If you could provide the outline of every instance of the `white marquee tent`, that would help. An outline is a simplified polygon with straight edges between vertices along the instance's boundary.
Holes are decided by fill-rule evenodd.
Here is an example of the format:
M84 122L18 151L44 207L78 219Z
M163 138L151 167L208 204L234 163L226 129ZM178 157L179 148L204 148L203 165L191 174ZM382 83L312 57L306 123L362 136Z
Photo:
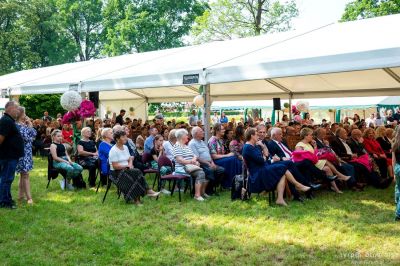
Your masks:
M73 88L83 92L100 91L100 101L120 101L135 100L142 103L151 102L180 101L192 100L198 93L199 85L207 85L205 90L206 108L212 100L240 100L269 99L273 97L290 98L310 98L354 96L387 96L399 94L400 82L400 14L382 17L343 23L334 23L308 31L295 31L185 47L144 53L126 55L102 59L23 71L0 77L0 88L13 95L28 94L61 93ZM184 75L199 76L187 84L183 84Z

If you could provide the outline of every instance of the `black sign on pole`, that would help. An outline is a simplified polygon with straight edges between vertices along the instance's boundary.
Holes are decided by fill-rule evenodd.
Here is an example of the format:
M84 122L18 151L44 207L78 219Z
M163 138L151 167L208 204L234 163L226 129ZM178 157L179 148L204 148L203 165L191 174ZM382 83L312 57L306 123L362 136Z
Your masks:
M191 74L189 75L184 75L183 78L183 84L198 84L199 82L199 74Z
M69 86L69 90L72 91L78 91L79 84L70 84Z

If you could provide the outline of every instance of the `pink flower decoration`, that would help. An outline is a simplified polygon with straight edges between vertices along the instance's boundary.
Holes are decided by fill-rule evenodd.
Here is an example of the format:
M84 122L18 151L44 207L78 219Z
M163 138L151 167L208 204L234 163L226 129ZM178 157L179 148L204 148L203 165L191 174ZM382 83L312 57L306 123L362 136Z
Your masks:
M78 110L78 115L82 118L86 118L94 116L96 109L93 103L89 100L83 100Z
M70 111L66 113L65 113L62 119L62 123L64 124L68 124L75 121L80 119L79 116L76 111Z
M295 115L294 117L294 121L301 123L302 120L300 115Z
M299 114L300 113L295 105L292 105L292 106L291 110L293 114Z

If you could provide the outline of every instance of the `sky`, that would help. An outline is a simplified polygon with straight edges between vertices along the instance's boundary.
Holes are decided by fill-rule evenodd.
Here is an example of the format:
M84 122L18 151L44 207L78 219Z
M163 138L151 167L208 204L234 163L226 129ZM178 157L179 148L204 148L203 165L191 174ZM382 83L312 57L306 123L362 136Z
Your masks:
M337 22L341 17L345 9L346 4L355 1L353 0L295 0L299 10L299 16L293 19L292 22L293 28L299 30L314 28L334 22Z

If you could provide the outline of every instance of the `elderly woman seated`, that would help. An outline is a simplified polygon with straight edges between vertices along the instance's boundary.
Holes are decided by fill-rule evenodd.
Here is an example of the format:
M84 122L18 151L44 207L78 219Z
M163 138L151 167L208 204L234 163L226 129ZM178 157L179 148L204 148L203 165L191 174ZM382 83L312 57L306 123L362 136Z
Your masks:
M379 168L380 172L382 178L387 178L389 173L389 178L393 179L394 174L393 171L392 162L391 158L388 158L380 144L375 138L375 130L371 128L367 128L363 134L363 138L364 136L363 142L365 149L375 161Z
M93 140L89 140L92 135L92 130L88 127L84 127L81 131L81 139L78 143L77 147L78 157L78 164L84 168L89 170L89 177L88 179L89 183L89 187L95 187L96 179L96 171L98 163L98 154L96 144Z
M135 144L131 138L127 137L127 141L125 145L127 146L130 154L133 158L133 163L134 167L142 171L142 174L146 168L147 168L145 164L143 164L142 159L142 157L139 152ZM112 129L115 131L116 130L121 130L125 131L126 135L129 136L131 130L130 130L128 126L122 126L120 127L116 126Z
M189 132L185 129L178 129L176 132L177 141L174 146L175 166L175 173L183 173L190 174L193 179L195 183L195 192L194 199L200 201L204 201L204 198L210 197L205 192L208 182L205 177L204 171L200 168L200 164L197 159L198 159L194 154L187 144L188 142L188 138Z
M209 139L208 144L211 154L212 159L213 159L215 164L220 166L225 169L225 180L222 181L222 186L226 188L231 187L233 179L235 175L241 174L242 170L242 162L237 155L233 152L228 153L225 147L223 142L223 138L225 130L224 126L221 124L215 124L213 130L213 136Z
M331 183L331 189L338 193L342 193L337 186L335 182L336 179L347 181L352 177L340 173L332 163L326 160L317 160L315 166L319 169L325 171L327 177ZM300 136L302 139L296 146L295 151L307 151L314 154L317 149L316 141L313 138L313 130L307 127L300 130Z
M101 183L103 186L107 184L107 181L109 172L109 168L108 159L109 153L113 145L112 143L113 141L113 132L112 128L103 128L101 132L101 139L102 141L100 142L98 151L101 171L100 172L100 177Z
M245 135L246 143L243 148L243 157L246 162L250 174L249 179L249 188L251 193L259 193L266 191L277 190L278 198L277 196L276 204L285 206L287 205L283 197L286 180L294 185L298 191L308 192L312 187L305 186L295 180L292 174L288 170L288 166L283 164L270 164L267 159L269 159L263 153L260 148L256 147L256 144L261 145L266 152L267 149L263 143L257 139L258 137L254 128L250 128L246 130Z
M111 149L109 153L109 161L111 173L111 179L116 185L123 194L125 199L127 203L133 203L137 205L141 205L140 198L146 194L150 197L157 197L159 194L150 189L147 184L141 171L133 167L133 157L129 153L128 147L125 145L127 141L127 137L125 131L119 130L114 133L114 139L116 143Z
M164 153L172 162L174 159L173 148L176 143L176 129L173 129L169 132L168 137L166 142L164 139L163 146Z

